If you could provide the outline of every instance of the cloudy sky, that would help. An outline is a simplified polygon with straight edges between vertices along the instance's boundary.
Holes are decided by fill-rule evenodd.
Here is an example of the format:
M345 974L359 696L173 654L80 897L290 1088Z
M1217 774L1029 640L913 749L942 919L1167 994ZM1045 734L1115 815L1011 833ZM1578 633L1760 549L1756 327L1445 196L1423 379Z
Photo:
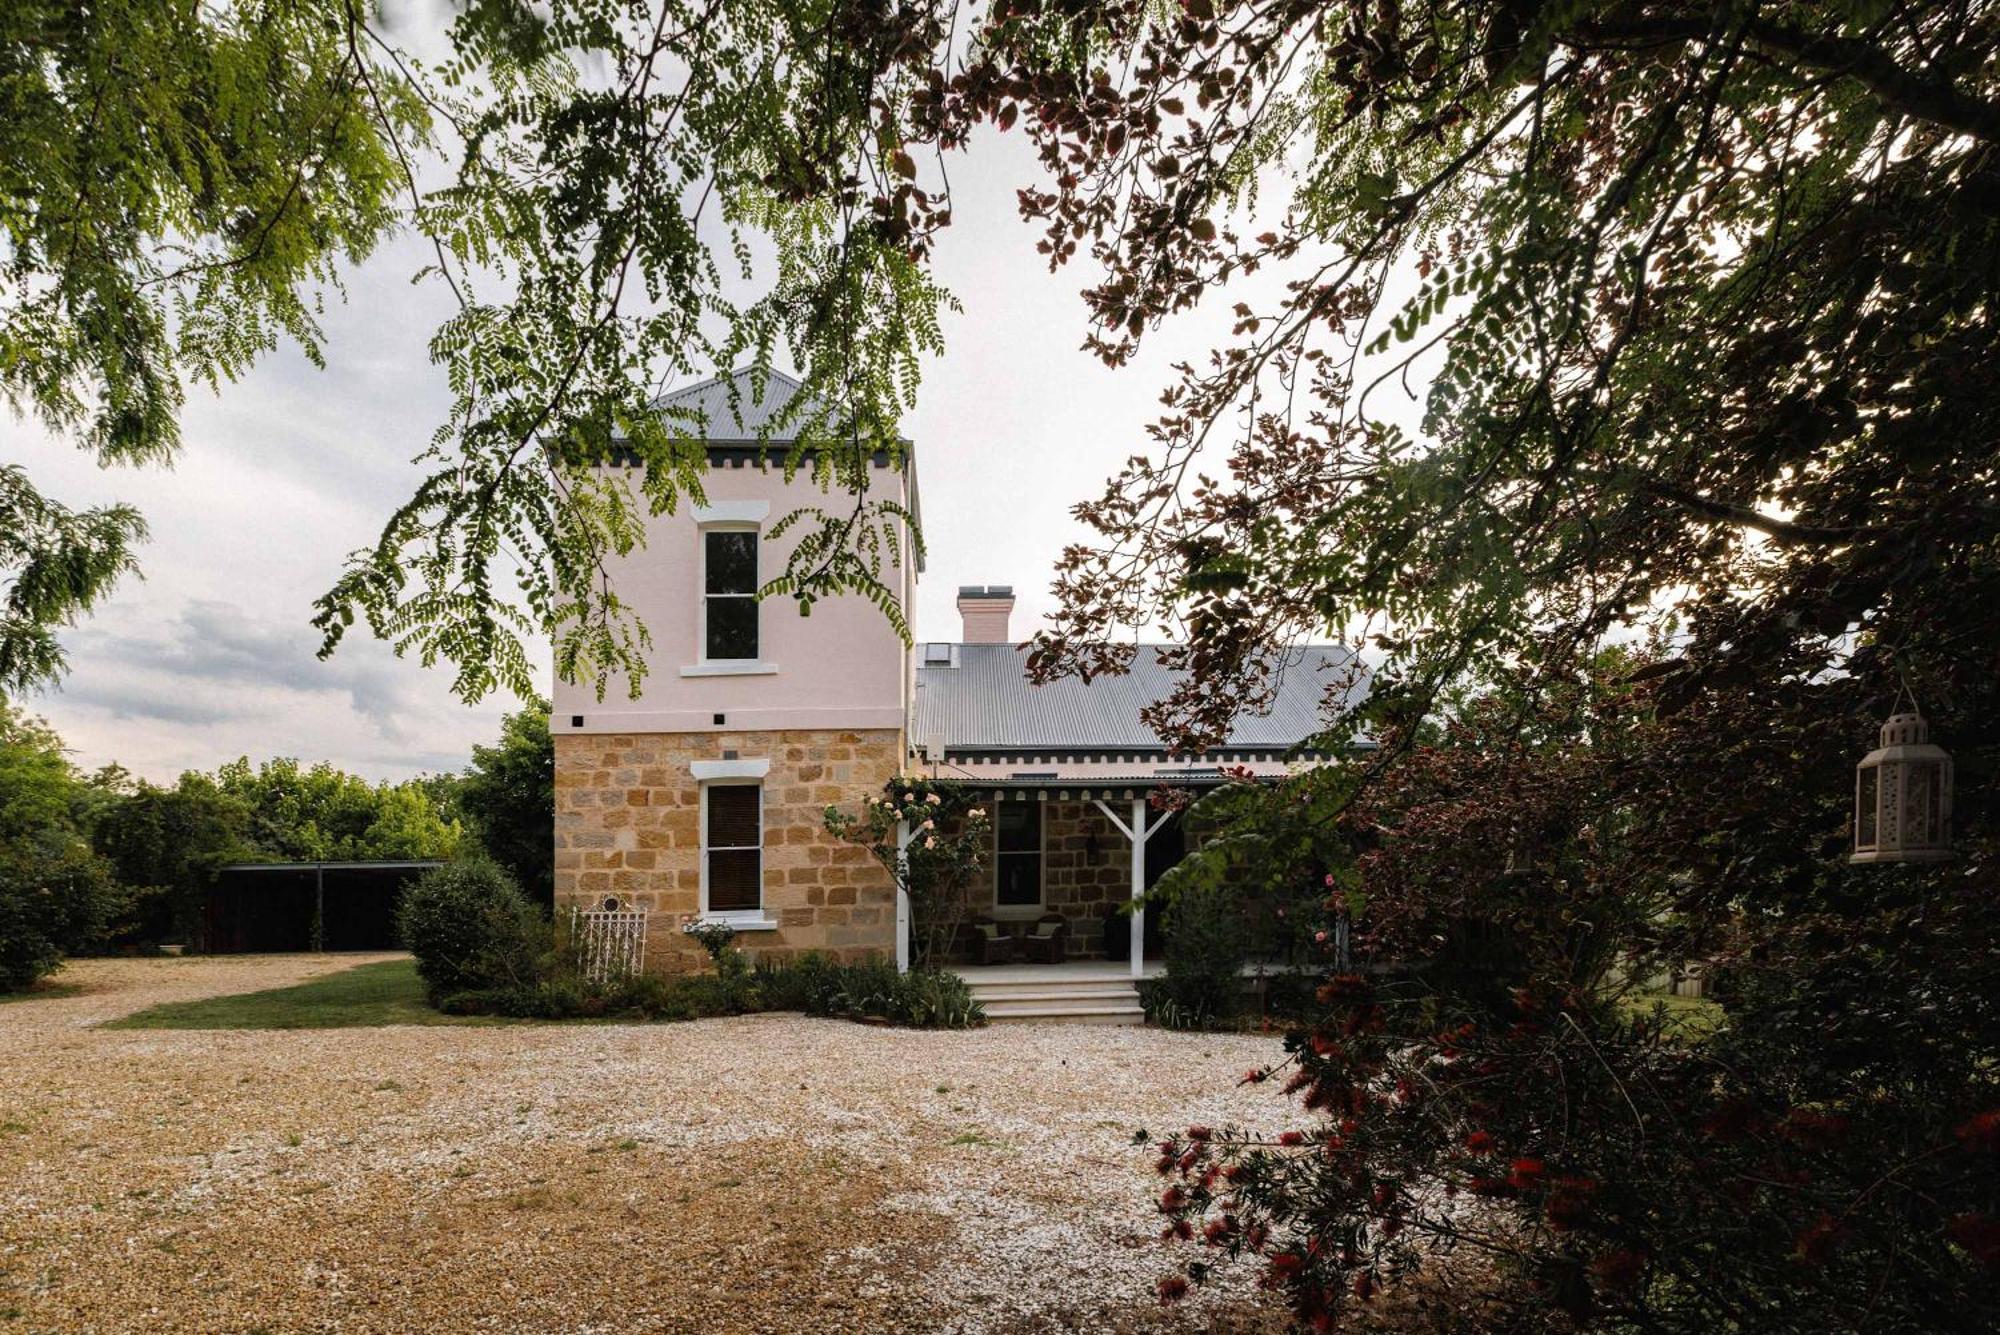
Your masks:
M383 249L328 298L326 370L285 348L219 397L193 389L184 419L185 454L173 471L109 471L28 423L0 417L0 457L24 463L43 491L75 507L118 499L138 504L152 527L141 578L127 581L98 613L64 637L72 668L61 688L26 702L56 725L86 767L115 760L158 780L243 755L324 758L375 778L462 767L472 743L494 735L506 698L465 706L449 693L449 672L402 660L359 633L328 663L316 660L311 605L419 479L413 460L449 405L441 371L427 360L424 343L447 309L441 293L408 281L423 259L407 239ZM1229 324L1224 300L1178 323L1134 365L1112 372L1080 348L1085 326L1077 290L1087 268L1050 276L1035 249L1036 232L1017 217L1014 192L1035 170L1022 135L987 137L952 163L955 221L938 254L939 274L965 307L945 323L947 352L929 365L907 433L920 448L929 562L916 616L918 638L957 638L953 592L960 583L1013 583L1020 595L1015 628L1024 634L1050 605L1047 588L1055 554L1079 532L1068 507L1097 491L1127 455L1141 451L1172 361L1202 354Z

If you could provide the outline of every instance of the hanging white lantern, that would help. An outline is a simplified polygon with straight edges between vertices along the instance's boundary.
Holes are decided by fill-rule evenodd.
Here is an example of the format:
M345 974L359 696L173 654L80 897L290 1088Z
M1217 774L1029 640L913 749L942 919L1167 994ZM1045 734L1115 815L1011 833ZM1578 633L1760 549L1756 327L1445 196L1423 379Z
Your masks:
M1928 740L1928 724L1916 709L1892 714L1880 728L1880 744L1857 765L1852 863L1935 862L1949 857L1953 765L1948 753Z

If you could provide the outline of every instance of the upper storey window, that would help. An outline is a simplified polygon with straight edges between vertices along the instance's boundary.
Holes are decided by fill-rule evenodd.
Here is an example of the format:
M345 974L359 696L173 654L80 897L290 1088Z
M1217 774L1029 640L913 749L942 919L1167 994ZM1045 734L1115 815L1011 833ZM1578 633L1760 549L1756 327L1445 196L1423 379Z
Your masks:
M703 659L713 662L757 660L759 653L759 607L755 596L758 585L758 531L748 528L710 529L704 531L704 592Z

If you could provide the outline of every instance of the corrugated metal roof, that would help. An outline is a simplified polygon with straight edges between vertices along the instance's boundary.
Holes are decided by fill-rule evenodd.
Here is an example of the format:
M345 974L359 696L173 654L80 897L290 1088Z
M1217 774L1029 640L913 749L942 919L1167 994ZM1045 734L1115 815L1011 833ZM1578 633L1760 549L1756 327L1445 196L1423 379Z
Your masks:
M712 378L662 396L657 405L672 410L675 422L710 443L723 444L792 441L798 437L792 424L774 425L803 386L799 380L774 369L767 373L760 394L754 370L743 367L723 377ZM802 410L794 419L810 416Z
M930 750L1068 749L1161 750L1162 742L1140 718L1140 710L1169 694L1178 676L1161 662L1162 645L1139 646L1127 674L1099 677L1087 684L1072 677L1037 686L1027 678L1027 651L1008 644L957 644L955 667L928 663L929 654L918 654L914 742ZM1279 690L1266 713L1239 715L1221 749L1291 747L1324 727L1326 691L1333 687L1351 694L1363 688L1365 680L1350 681L1352 654L1342 646L1304 646L1288 651L1279 670Z

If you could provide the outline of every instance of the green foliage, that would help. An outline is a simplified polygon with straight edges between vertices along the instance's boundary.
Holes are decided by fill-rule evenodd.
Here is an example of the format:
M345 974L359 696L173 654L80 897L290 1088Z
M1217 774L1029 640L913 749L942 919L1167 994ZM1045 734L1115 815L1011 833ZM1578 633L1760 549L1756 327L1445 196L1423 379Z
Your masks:
M787 476L804 471L841 501L781 518L773 529L794 538L786 568L763 588L808 612L815 599L843 592L867 597L908 635L890 558L913 544L909 516L894 499L868 494L872 457L905 458L896 422L913 395L922 354L939 348L938 309L947 300L922 267L930 199L900 172L899 125L947 30L943 14L904 10L885 26L813 5L637 0L562 0L532 9L494 0L469 6L452 23L455 55L426 87L464 145L450 186L426 194L416 217L460 306L432 338L432 358L447 367L455 401L425 460L431 474L318 605L329 652L358 618L400 650L456 665L456 689L469 699L501 686L528 696L534 685L526 638L553 637L557 674L605 689L615 674L641 689L649 637L601 571L641 543L643 517L702 499L703 426L659 405L658 389L680 378L750 366L761 384L783 345L806 385L779 422L798 442L782 454ZM525 608L502 606L494 591L510 579L525 592Z
M920 970L943 964L980 884L991 841L991 819L975 794L951 782L904 774L887 783L884 797L871 797L857 815L829 805L822 816L826 830L837 838L866 848L886 870L910 903L913 966ZM909 829L908 847L899 846L899 826Z
M455 807L485 855L509 871L533 901L547 908L553 906L554 754L549 728L549 702L539 699L504 717L500 739L493 745L474 745L472 763L454 789Z
M416 957L418 970L434 1003L459 993L482 990L528 988L537 985L552 944L546 923L505 871L488 862L471 858L428 871L408 887L398 908L398 932L404 944Z
M1204 884L1191 886L1171 898L1163 925L1165 941L1165 971L1142 995L1149 1018L1173 1028L1194 1029L1213 1028L1241 1012L1247 997L1242 969L1249 957L1249 933L1242 896L1231 886Z
M125 897L105 865L76 833L52 829L33 836L0 840L0 991L21 990L58 967L64 957L96 942L125 905Z
M249 839L256 848L276 860L391 859L445 859L457 853L462 832L439 817L430 795L420 782L372 784L322 761L309 767L292 758L277 758L253 767L246 757L219 767L213 786L224 797L241 803L247 812ZM195 775L182 782L199 790L204 780Z
M725 941L719 953L717 973L664 976L644 974L593 981L564 966L545 967L541 976L524 983L464 989L437 997L435 1004L448 1014L551 1020L613 1018L673 1021L746 1013L797 1010L818 1016L839 1017L925 1028L964 1028L983 1023L983 1012L960 977L944 971L915 971L905 976L884 962L842 965L811 952L788 964L759 962L752 970Z
M892 963L882 961L840 966L812 951L790 963L758 966L758 984L768 1009L800 1009L809 1014L884 1021L914 1028L968 1028L984 1023L985 1014L962 977L947 969L916 969L900 974Z
M451 55L433 68L412 59L367 0L228 0L197 6L126 0L80 10L63 0L25 0L0 15L0 219L9 243L0 249L0 394L107 462L165 462L176 452L184 383L222 385L284 339L319 358L318 301L389 230L404 223L429 243L422 279L449 290L457 308L430 341L455 397L427 458L430 475L318 605L328 652L359 618L399 650L454 664L461 695L535 689L528 643L551 635L566 680L643 679L647 634L601 572L640 543L644 516L702 499L702 426L660 408L659 389L677 378L776 364L782 351L806 382L783 425L799 438L782 463L843 498L780 520L798 543L763 592L798 604L845 592L868 598L907 636L896 570L920 540L903 506L868 490L873 456L904 457L896 420L912 400L923 353L937 351L943 294L921 264L936 216L899 129L950 30L944 14L907 10L886 27L815 4L479 0L450 17ZM53 679L63 666L53 632L95 603L130 565L142 522L127 506L71 514L11 468L0 475L0 686ZM637 464L629 476L599 469L616 458Z
M62 957L95 943L130 901L115 882L109 866L92 851L79 816L88 807L87 788L69 762L58 737L44 724L0 697L0 991L24 989L60 965Z
M209 776L189 771L170 789L142 781L114 789L92 823L92 842L122 884L130 887L146 908L120 934L131 943L197 940L203 899L218 867L232 862L257 860L261 856L249 839L250 808L240 796L224 792Z
M0 691L22 691L61 677L65 661L55 631L89 611L123 574L137 567L132 550L145 536L144 523L132 508L117 505L76 513L36 491L19 465L0 465L0 585L4 585L4 600L0 600Z
M66 0L18 0L0 12L0 234L0 280L0 395L107 463L156 463L174 456L185 383L232 380L283 337L318 357L315 288L334 281L338 262L363 257L393 221L389 200L400 183L389 137L422 132L423 112L403 80L367 67L344 7L324 0L231 0L192 7L140 0L77 7ZM137 513L124 505L74 513L39 495L18 468L0 469L0 690L53 679L62 668L52 631L91 607L132 564L131 548L145 533Z

